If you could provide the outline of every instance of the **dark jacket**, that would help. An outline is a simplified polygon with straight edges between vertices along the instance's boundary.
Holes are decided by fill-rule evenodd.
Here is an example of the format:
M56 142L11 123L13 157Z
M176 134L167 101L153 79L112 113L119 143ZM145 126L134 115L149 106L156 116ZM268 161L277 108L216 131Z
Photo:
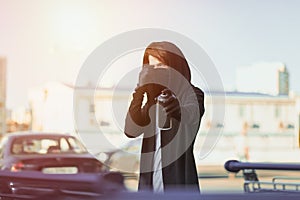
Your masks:
M184 88L181 83L176 93L177 98L180 103L181 111L180 120L172 119L173 125L171 130L161 132L161 136L163 177L165 191L179 187L182 189L195 190L199 191L199 186L197 173L193 151L195 139L199 129L201 119L204 113L204 95L203 91L188 82ZM139 190L152 190L153 158L155 147L155 101L148 98L148 102L142 107L143 96L144 92L137 88L134 93L126 118L125 127L125 134L129 137L137 137L143 134L142 150L141 154Z

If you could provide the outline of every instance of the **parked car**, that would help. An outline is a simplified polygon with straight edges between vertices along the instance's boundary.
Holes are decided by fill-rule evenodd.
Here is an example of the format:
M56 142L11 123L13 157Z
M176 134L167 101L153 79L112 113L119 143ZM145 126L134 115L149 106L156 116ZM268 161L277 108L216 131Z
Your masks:
M40 171L46 174L65 174L88 173L97 173L103 171L103 164L87 151L84 145L74 136L68 134L48 133L19 132L21 133L11 133L3 136L0 143L0 170L8 170L12 172L29 171Z
M112 171L119 171L123 173L124 174L137 174L139 171L140 162L141 144L142 140L141 138L137 138L130 141L125 144L120 148L113 150L105 152L100 152L96 154L96 157L108 168Z

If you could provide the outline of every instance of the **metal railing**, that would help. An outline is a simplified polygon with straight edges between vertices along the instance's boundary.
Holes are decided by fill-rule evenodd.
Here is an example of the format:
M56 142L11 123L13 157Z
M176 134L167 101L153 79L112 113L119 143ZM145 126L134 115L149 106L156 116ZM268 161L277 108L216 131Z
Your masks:
M244 179L244 191L248 193L253 193L262 192L266 193L271 192L276 192L291 193L300 192L300 177L276 176L270 181L260 181L258 176L255 170L272 170L279 171L277 170L284 171L300 171L300 164L282 163L258 163L244 162L240 162L236 160L229 160L224 164L225 169L230 172L237 173L242 170Z

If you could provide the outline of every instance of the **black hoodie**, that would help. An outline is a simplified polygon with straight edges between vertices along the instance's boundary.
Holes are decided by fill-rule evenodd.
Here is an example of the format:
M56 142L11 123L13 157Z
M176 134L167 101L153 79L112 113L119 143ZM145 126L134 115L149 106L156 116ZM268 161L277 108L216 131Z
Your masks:
M162 170L164 186L164 191L169 191L173 189L184 189L188 190L199 191L199 186L197 173L193 151L195 139L199 129L201 119L204 113L204 92L190 83L191 76L189 67L182 53L174 44L167 42L156 42L150 44L145 51L143 63L144 65L148 64L148 56L151 55L158 58L166 65L170 67L169 73L169 77L162 76L158 71L153 73L152 77L155 77L155 83L161 85L165 88L169 88L175 95L179 101L181 113L179 120L172 119L173 125L171 130L161 131L162 163ZM154 97L145 85L152 85L145 83L141 84L139 83L133 94L133 99L131 103L126 117L124 133L129 137L137 137L143 134L143 138L140 167L139 190L152 190L153 160L155 149L155 111L154 106L156 93ZM148 96L148 100L144 106L142 104L145 92Z

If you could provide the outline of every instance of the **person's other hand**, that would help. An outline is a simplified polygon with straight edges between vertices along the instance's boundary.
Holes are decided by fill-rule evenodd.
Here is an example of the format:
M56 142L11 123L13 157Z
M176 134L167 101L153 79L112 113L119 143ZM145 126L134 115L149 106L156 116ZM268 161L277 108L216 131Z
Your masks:
M180 121L181 115L180 103L179 102L175 95L173 95L175 94L171 95L167 101L163 104L164 108L165 111L168 116L174 118L179 121ZM164 92L169 89L165 89L165 90L162 91Z
M141 86L137 85L137 87L135 89L134 94L136 94L136 96L141 97L143 96L146 91L146 86L145 85Z
M144 65L139 75L139 80L138 87L142 87L145 92L147 93L148 101L154 103L154 99L160 94L165 87L162 86L158 84L156 79L158 75L158 71L154 69L154 66L152 65Z
M138 86L140 86L141 87L146 85L150 83L153 83L153 78L151 72L151 68L153 68L153 66L149 65L144 65L142 68L142 69L139 74L139 79Z

